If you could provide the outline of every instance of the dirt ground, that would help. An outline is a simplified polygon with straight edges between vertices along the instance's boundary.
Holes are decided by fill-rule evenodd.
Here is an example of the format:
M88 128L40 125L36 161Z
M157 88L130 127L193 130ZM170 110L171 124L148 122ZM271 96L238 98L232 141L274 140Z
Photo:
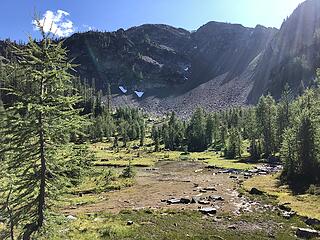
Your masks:
M63 211L67 214L76 215L82 213L93 213L103 211L105 212L116 213L126 209L143 209L147 208L156 209L197 209L203 207L214 207L220 212L231 212L250 211L254 208L256 203L250 202L245 198L239 195L236 190L239 183L244 177L239 174L237 175L229 173L221 173L216 169L207 169L201 162L175 161L166 162L162 161L157 163L154 168L137 168L136 184L129 188L100 194L101 199L98 203L69 208ZM204 199L210 196L220 196L225 200L221 201L212 201L208 204L201 204L197 203L191 204L169 204L165 201L169 199L191 198Z

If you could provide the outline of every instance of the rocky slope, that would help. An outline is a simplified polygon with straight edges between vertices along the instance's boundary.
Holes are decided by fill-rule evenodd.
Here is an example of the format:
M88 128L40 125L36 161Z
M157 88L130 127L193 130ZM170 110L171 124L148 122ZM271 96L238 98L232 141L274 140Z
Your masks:
M304 87L312 85L316 68L320 67L320 0L308 0L301 4L283 24L280 29L268 28L258 25L254 28L247 28L237 24L210 22L192 32L182 29L160 24L153 25L149 24L131 28L127 30L120 29L115 32L93 32L77 33L66 39L65 44L69 51L70 58L74 58L79 65L76 73L86 82L101 90L105 91L108 83L112 85L112 91L114 95L113 102L116 105L130 104L142 107L148 111L162 113L167 111L174 110L183 115L187 115L197 106L201 106L210 110L215 110L227 107L248 104L254 104L262 94L269 92L278 99L285 84L288 83L296 94ZM140 98L134 93L135 89L145 94ZM128 90L125 94L120 90L119 85Z

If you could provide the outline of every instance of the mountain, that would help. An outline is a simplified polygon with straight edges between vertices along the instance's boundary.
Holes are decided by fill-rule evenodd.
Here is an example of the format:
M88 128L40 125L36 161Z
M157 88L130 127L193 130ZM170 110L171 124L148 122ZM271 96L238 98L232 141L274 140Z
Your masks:
M78 65L76 74L80 76L82 80L92 85L99 90L105 91L109 83L112 87L114 105L121 105L126 104L141 107L151 112L161 113L173 110L182 115L189 115L198 105L210 110L216 110L228 107L256 103L260 96L269 92L278 100L287 82L296 95L303 87L312 86L316 68L320 67L320 10L320 0L308 0L298 6L291 16L285 20L280 29L268 28L258 25L254 28L248 28L241 25L215 22L210 22L191 32L183 29L161 24L147 24L125 30L121 29L114 32L102 32L92 31L81 33L77 33L66 39L64 43L69 51L69 55ZM124 95L119 88L128 90ZM4 52L0 41L0 54ZM139 91L138 95L133 91Z

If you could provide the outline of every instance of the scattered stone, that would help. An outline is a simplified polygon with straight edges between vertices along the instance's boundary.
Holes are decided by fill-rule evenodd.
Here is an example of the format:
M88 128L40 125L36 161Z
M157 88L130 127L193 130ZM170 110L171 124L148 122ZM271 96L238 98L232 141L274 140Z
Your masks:
M282 217L286 218L284 219L289 219L293 217L296 213L292 211L290 212L284 211L286 212L283 212L281 213Z
M302 238L309 239L313 238L318 237L320 236L320 234L317 230L304 228L298 228L296 231L296 236Z
M210 203L210 201L204 200L199 200L198 203L202 205L209 205Z
M65 218L70 221L74 221L78 219L77 218L71 215L69 215Z
M216 208L209 207L207 208L203 208L199 209L200 212L204 214L216 214L217 211Z
M252 188L249 193L253 195L263 195L263 191L260 190L256 188Z
M216 191L218 190L214 187L207 187L203 189L206 191Z
M180 204L180 202L181 204L180 199L172 198L174 199L171 199L167 200L167 203L170 204Z
M306 224L310 226L319 225L320 225L320 220L311 218L307 218L305 221Z
M193 183L193 185L195 188L199 187L199 184L195 183Z
M279 209L285 211L290 212L291 211L291 207L287 206L291 204L290 203L286 203L278 205Z
M192 202L191 199L187 198L181 198L180 201L181 204L190 204Z
M198 173L203 171L203 169L199 169L194 171L196 173Z
M209 196L209 200L216 201L224 201L224 198L220 196L216 195L212 195L214 196Z
M201 199L201 198L197 196L194 196L193 198L192 196L191 203L198 203Z
M228 228L229 229L235 230L236 229L236 225L229 225Z
M134 224L134 222L132 221L127 221L127 225L129 226Z

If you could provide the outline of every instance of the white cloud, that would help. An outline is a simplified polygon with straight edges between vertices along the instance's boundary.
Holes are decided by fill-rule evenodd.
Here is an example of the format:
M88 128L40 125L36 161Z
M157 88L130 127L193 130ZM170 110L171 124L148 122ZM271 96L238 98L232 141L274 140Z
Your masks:
M75 31L72 20L67 19L65 17L71 15L67 12L62 10L59 10L55 13L49 10L47 10L40 21L41 26L43 26L43 29L45 33L51 32L52 33L59 37L66 37L73 33ZM31 24L36 25L36 23L34 19ZM35 26L35 30L36 29L38 28Z

